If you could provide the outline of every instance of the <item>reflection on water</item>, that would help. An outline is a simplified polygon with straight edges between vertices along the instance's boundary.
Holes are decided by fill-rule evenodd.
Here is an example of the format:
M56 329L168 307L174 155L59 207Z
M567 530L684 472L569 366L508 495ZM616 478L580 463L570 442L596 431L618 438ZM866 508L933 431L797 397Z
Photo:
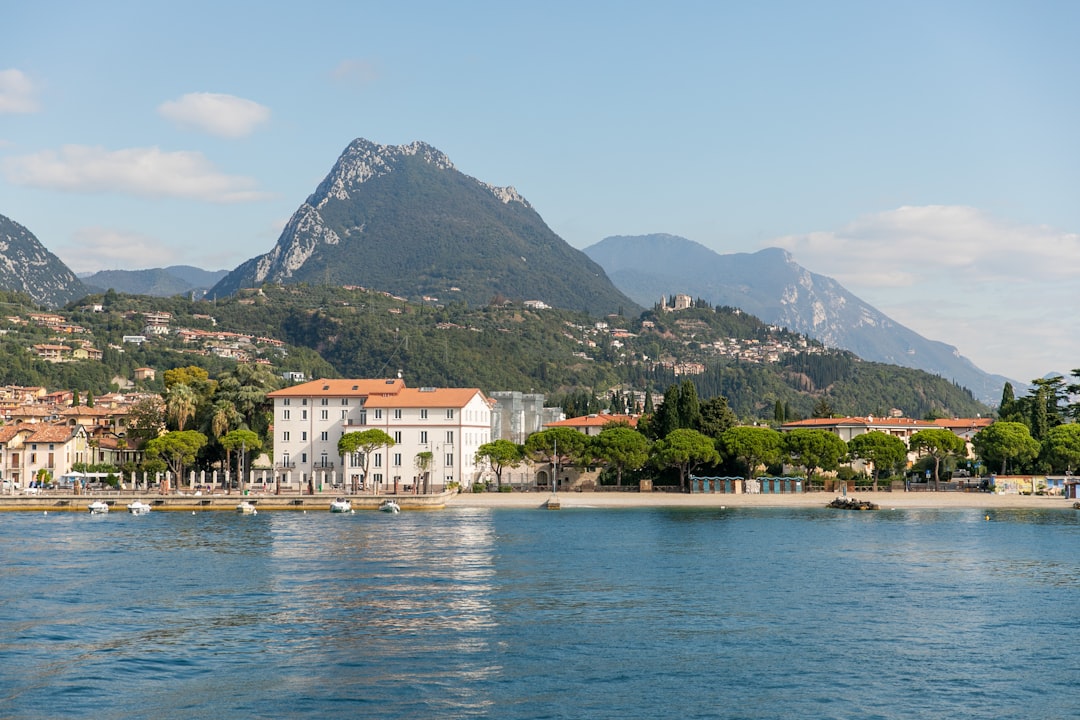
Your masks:
M0 628L0 717L484 717L517 718L558 717L1068 717L1080 711L1070 680L1080 659L1080 632L1059 619L1075 599L1080 564L1073 559L1080 523L1074 511L889 511L844 514L824 509L681 509L616 511L452 510L434 513L332 515L328 513L152 513L144 517L8 514L0 518L0 597L8 613Z

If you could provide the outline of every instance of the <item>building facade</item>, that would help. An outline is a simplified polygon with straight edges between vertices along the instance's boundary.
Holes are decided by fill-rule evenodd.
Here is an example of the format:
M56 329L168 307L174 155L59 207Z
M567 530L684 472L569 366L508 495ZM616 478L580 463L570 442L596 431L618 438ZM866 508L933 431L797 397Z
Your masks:
M313 490L329 486L377 492L415 493L425 490L437 492L454 483L469 485L481 474L475 460L476 450L491 439L491 402L476 388L407 388L401 379L334 380L305 382L268 394L274 405L274 481ZM344 434L379 428L393 439L393 445L375 450L368 459L358 452L343 458L338 454L338 442Z

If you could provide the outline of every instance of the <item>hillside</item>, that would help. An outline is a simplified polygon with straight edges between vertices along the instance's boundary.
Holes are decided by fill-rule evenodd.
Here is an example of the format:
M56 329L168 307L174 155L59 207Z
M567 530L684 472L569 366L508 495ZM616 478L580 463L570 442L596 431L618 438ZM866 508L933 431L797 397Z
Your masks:
M101 362L48 363L29 357L28 346L52 337L50 330L26 324L11 327L0 339L0 382L104 391L114 375L130 378L135 367L169 368L200 364L214 374L235 363L221 353L267 363L275 372L298 371L309 377L380 377L401 374L411 386L476 386L486 391L511 390L546 393L554 399L582 391L606 398L613 388L656 395L681 379L692 379L705 399L723 393L742 418L771 420L778 401L790 417L808 417L823 399L836 413L883 414L896 407L909 416L987 414L989 409L953 383L920 371L863 361L844 351L830 351L800 335L769 326L739 310L698 307L674 313L647 312L636 318L620 318L601 323L583 313L554 309L530 309L514 302L472 308L463 303L442 306L404 301L380 292L322 286L270 285L213 302L116 294L92 297L68 309L69 318L86 331L84 339L105 351ZM170 334L151 337L141 346L123 342L123 336L141 334L146 312L171 313Z
M211 290L210 295L218 298L268 283L292 284L301 283L378 288L409 299L484 306L494 298L541 301L549 305L586 312L598 317L617 312L636 314L641 308L613 286L599 266L551 231L531 205L511 187L494 187L459 172L442 152L424 143L385 147L359 138L347 147L324 180L293 215L272 251L241 264Z
M863 359L919 369L945 377L967 387L984 403L997 403L1007 378L983 372L951 345L925 338L873 308L831 278L813 273L798 265L788 253L775 247L754 253L719 254L695 242L677 236L660 234L653 235L609 237L584 251L604 267L614 283L638 302L651 305L670 293L684 293L716 305L738 307L770 323L778 324L816 339L829 346L849 350ZM1015 387L1023 387L1023 383L1012 382Z

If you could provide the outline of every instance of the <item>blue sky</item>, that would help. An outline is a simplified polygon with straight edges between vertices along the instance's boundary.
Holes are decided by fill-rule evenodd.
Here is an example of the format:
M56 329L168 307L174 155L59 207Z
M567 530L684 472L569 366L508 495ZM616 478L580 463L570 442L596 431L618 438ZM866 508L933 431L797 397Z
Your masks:
M390 145L423 140L445 152L460 170L492 185L514 185L558 234L580 249L611 235L671 232L725 253L783 246L808 270L834 277L859 296L926 337L952 343L981 368L1023 381L1080 366L1080 322L1070 313L1080 274L1080 166L1077 140L1080 3L1052 2L550 2L539 4L480 2L55 2L5 3L0 63L0 212L24 225L76 272L185 264L227 270L272 248L284 224L355 137Z

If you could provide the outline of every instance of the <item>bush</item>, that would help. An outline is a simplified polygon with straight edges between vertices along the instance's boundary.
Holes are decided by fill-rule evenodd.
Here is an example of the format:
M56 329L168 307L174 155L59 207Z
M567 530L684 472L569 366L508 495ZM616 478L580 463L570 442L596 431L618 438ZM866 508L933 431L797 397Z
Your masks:
M499 488L499 492L506 493L513 492L513 490L512 486L508 485L504 485Z
M477 482L472 485L472 493L482 493L486 491L486 485L481 482Z

